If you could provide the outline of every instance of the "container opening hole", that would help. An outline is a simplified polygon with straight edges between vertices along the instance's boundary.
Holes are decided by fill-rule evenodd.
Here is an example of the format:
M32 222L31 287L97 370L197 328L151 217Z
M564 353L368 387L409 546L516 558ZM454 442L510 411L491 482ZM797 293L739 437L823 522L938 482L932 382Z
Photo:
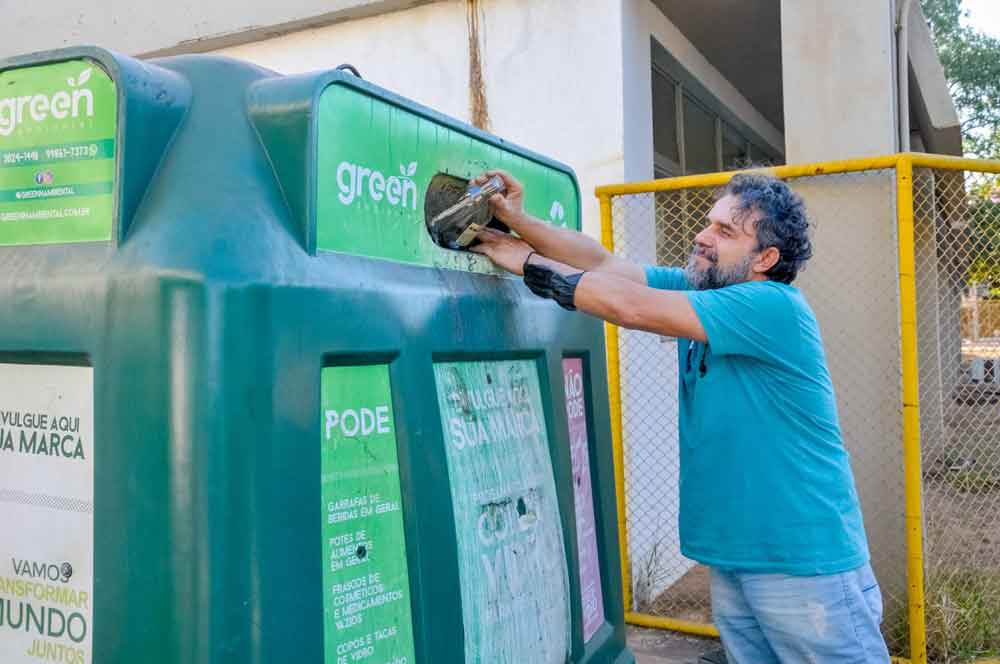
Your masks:
M450 209L461 201L468 191L469 180L443 173L439 173L432 177L424 198L425 225L432 240L441 247L453 250L465 250L479 242L475 237L481 227L488 227L509 233L509 228L490 214L487 201L471 202L466 206L456 209Z

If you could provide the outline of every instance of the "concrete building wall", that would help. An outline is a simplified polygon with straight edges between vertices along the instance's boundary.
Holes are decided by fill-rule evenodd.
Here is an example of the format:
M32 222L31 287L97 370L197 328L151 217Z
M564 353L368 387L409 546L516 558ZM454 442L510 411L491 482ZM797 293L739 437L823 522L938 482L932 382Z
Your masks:
M155 0L90 0L71 4L66 2L35 3L4 12L4 19L0 24L0 58L43 50L86 44L99 46L134 56L162 53L201 52L298 30L407 8L441 0L289 0L271 3L234 0L214 0L210 2L188 0L166 3Z
M627 122L625 129L626 151L626 181L648 180L653 178L653 146L651 80L651 38L661 45L723 106L735 115L759 136L777 153L783 152L785 139L781 131L760 114L746 98L709 61L661 11L649 0L624 0L624 30L625 106Z
M618 0L597 0L585 3L557 0L540 3L529 0L495 0L484 5L481 27L482 62L492 131L507 139L573 166L581 184L584 230L599 238L599 210L593 192L595 185L624 179L624 165L620 10ZM465 2L442 2L305 31L216 51L287 74L333 67L346 61L356 65L367 80L465 121L469 121L469 45Z
M893 173L886 172L861 175L809 178L797 183L815 223L815 255L798 283L814 308L823 333L831 372L837 391L841 422L861 498L875 569L888 596L899 599L905 591L905 552L901 442L901 387L899 335L898 256ZM842 159L895 152L897 144L894 63L894 11L892 2L832 3L825 0L782 0L782 52L787 163Z
M886 0L871 2L830 2L826 0L781 0L781 26L786 152L787 163L842 159L891 153L896 149L896 125L893 2Z
M814 225L814 255L797 282L817 316L836 393L844 441L849 453L863 509L874 567L886 594L897 600L905 595L905 529L902 517L904 502L902 453L901 388L899 329L898 260L894 189L891 175L884 173L808 178L793 182L793 186L804 198Z

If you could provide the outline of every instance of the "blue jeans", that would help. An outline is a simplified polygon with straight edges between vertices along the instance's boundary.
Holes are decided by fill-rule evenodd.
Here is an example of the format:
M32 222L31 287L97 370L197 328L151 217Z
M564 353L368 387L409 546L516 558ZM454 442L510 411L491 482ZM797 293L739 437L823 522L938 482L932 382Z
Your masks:
M743 573L711 568L712 611L730 664L850 664L889 663L889 655L879 628L883 608L880 590L870 565L866 564L851 571L835 574L812 576Z

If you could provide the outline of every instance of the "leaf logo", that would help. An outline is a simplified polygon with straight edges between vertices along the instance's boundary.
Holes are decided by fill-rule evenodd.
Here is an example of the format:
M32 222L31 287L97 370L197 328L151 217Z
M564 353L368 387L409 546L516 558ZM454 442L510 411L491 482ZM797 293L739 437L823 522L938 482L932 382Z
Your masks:
M551 220L556 221L562 221L565 217L565 213L564 209L562 205L559 201L554 201L550 209L549 216Z
M415 175L417 167L417 162L414 161L409 163L408 165L400 164L400 172L403 177L411 177Z
M72 76L66 80L70 87L78 87L82 86L90 79L93 67L89 67L82 71L75 80Z

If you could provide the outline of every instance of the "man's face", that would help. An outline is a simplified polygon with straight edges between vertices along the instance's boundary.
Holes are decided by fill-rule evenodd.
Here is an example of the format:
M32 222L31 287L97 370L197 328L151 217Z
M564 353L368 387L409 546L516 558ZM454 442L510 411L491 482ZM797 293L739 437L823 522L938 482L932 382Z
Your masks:
M755 277L753 266L758 257L755 221L759 213L752 211L748 213L739 209L739 199L732 195L727 195L716 202L708 215L708 225L695 237L695 245L685 270L685 275L692 288L699 290L718 288L747 281Z

